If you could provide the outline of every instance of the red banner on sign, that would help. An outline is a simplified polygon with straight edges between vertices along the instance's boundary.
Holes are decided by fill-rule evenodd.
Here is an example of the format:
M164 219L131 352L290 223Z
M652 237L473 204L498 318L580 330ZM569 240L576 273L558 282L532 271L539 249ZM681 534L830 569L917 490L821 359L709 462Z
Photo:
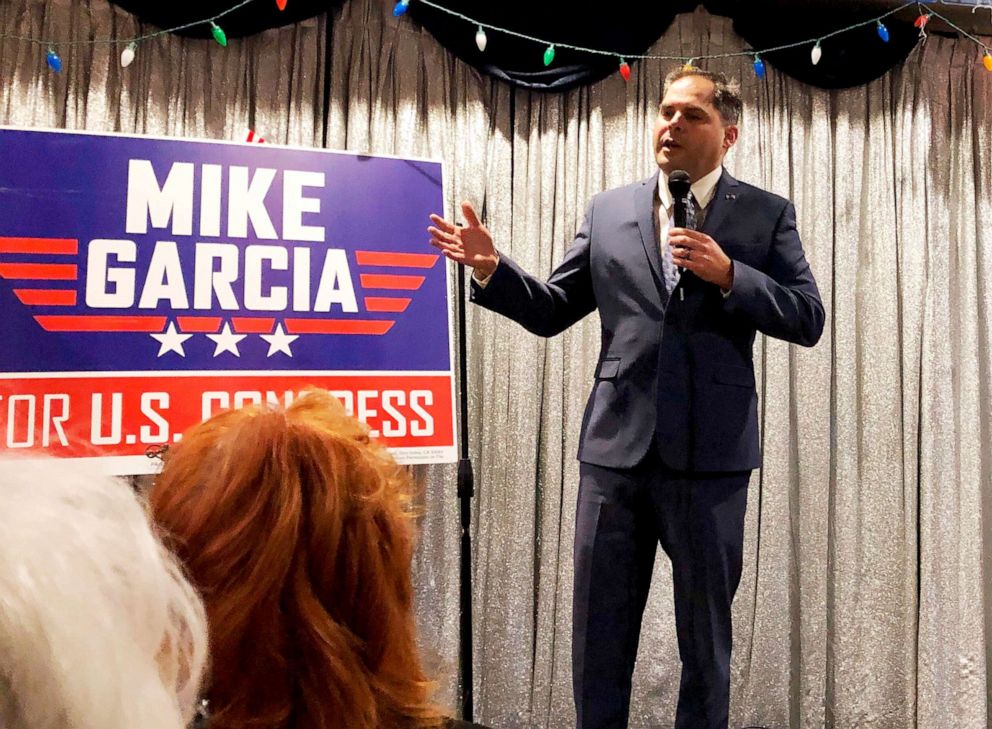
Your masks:
M73 458L143 455L149 447L179 442L183 430L218 412L258 402L287 405L309 386L328 390L340 400L348 411L370 426L371 435L389 445L400 462L421 462L424 455L454 443L450 378L446 375L377 374L373 375L290 375L242 375L225 377L221 382L215 375L169 376L86 376L0 379L0 434L3 449L29 451Z

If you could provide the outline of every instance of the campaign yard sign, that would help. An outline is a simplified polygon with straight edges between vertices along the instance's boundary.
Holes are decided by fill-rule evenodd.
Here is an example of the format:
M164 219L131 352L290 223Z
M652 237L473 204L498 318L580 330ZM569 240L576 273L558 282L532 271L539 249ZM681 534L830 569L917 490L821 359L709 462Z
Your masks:
M309 385L330 390L407 464L455 461L452 334L446 263L425 244L428 213L443 209L442 170L440 162L241 143L0 128L0 454L98 460L112 474L152 473L158 466L145 452L178 441L186 428L224 409L261 401L288 403Z

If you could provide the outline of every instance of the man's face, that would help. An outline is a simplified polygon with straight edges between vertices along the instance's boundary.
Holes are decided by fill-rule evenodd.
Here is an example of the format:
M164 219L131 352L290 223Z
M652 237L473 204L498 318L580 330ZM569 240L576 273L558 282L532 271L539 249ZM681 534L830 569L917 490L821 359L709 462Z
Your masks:
M736 125L726 125L713 104L714 86L710 80L697 76L687 76L673 82L661 102L652 137L657 164L666 175L675 170L685 170L693 182L720 166L727 151L736 142L738 131Z

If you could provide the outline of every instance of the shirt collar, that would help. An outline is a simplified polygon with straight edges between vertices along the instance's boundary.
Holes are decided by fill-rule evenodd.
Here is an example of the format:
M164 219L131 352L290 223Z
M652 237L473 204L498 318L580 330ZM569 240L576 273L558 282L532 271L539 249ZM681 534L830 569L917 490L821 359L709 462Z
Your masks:
M712 199L718 182L724 170L721 165L699 179L691 185L691 193L695 198L700 209L704 209ZM673 203L670 191L667 184L668 176L662 171L659 176L658 195L663 208L668 211Z

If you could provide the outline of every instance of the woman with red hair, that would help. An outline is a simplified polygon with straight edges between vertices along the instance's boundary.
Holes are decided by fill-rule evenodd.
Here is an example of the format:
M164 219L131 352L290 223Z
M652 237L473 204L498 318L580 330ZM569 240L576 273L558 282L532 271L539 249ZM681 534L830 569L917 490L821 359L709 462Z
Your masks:
M330 394L313 389L287 407L258 406L222 413L192 428L166 455L164 468L150 494L152 512L205 600L211 641L211 663L207 694L211 729L419 729L446 725L430 698L432 687L421 666L416 645L410 565L414 546L414 526L410 515L411 477Z

